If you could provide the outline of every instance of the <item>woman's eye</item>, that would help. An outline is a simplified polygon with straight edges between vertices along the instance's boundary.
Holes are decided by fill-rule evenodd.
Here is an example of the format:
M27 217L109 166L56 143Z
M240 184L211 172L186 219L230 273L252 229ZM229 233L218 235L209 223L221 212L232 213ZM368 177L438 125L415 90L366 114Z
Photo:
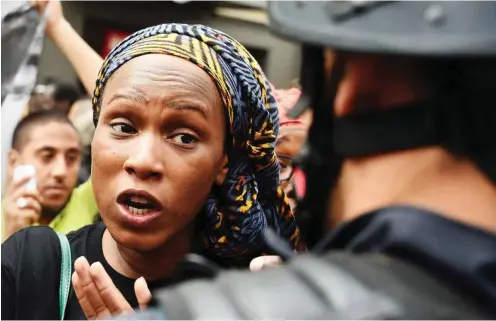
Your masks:
M136 132L136 131L133 127L128 124L122 123L118 123L116 124L111 124L110 127L117 132L125 134L135 134Z
M180 144L192 144L196 142L197 140L197 138L189 134L184 134L184 133L182 134L178 134L172 137L171 140L172 141L175 143Z

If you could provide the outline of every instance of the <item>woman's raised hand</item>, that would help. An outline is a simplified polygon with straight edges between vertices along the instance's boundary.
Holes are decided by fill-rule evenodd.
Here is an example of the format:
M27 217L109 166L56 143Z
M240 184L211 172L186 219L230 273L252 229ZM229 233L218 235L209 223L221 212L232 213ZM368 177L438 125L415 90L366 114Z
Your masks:
M58 0L32 0L31 3L34 7L36 7L40 14L42 15L46 12L44 11L48 9L46 30L49 37L53 31L61 22L65 21L65 19L62 8L61 2Z
M93 263L91 267L85 257L79 257L74 264L75 271L72 276L72 283L77 297L84 313L89 320L102 319L107 318L113 315L118 315L128 313L132 313L133 309L113 283L111 279L100 262ZM138 278L135 283L135 292L140 308L143 309L148 305L152 297L144 278Z

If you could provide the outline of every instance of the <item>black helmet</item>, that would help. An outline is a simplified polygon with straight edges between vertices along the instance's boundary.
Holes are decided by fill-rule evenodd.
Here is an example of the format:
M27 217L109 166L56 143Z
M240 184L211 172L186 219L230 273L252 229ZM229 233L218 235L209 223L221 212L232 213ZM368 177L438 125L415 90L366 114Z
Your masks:
M302 96L289 116L297 116L307 107L312 107L314 119L310 129L307 144L302 150L301 165L307 176L307 193L299 205L296 217L309 246L315 245L322 235L330 188L337 182L343 158L368 156L428 146L442 146L455 154L473 160L496 185L496 133L493 129L496 122L495 92L496 88L496 2L468 1L464 2L438 1L415 2L411 1L356 1L274 1L269 4L270 25L275 34L303 43L301 76ZM350 52L414 58L422 70L432 81L434 95L426 101L388 108L367 108L368 112L337 117L333 115L335 98ZM324 46L337 52L330 77L324 77Z
M278 1L270 2L269 7L271 30L284 37L306 43L325 46L340 50L375 53L399 54L429 56L496 56L496 2L488 1L356 1Z

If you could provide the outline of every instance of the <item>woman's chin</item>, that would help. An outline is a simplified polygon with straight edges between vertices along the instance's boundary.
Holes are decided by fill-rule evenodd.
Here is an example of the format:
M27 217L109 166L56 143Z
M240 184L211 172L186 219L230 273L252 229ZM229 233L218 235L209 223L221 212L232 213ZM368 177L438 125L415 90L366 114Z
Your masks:
M157 222L158 224L144 228L138 228L130 226L118 218L114 219L114 217L109 216L104 220L107 229L111 236L119 246L130 250L142 252L148 252L156 250L163 250L174 251L181 248L189 247L192 238L191 229L191 223L184 226L178 225L180 224L175 225L170 222Z
M168 237L164 237L163 233L154 233L138 232L130 230L126 230L119 227L116 229L112 229L112 226L107 226L109 231L116 243L125 248L131 250L142 252L146 252L155 250L163 246L168 241Z

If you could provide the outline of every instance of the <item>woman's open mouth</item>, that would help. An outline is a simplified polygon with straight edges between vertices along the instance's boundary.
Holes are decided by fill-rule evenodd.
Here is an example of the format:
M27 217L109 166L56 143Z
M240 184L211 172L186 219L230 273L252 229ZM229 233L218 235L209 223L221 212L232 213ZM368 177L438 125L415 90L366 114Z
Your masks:
M117 196L117 202L121 210L122 220L132 225L140 226L148 224L156 218L160 213L163 207L158 200L146 191L138 190L126 190Z

